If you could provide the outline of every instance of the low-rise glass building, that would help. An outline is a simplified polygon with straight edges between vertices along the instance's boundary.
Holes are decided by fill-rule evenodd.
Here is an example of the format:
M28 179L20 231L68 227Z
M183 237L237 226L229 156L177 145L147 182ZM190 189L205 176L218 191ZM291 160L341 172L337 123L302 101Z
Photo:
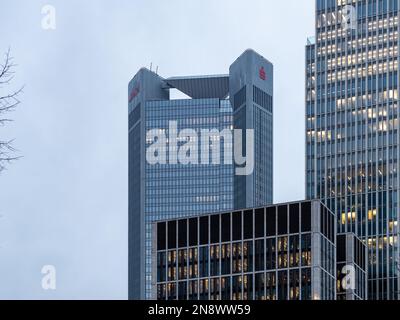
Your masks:
M365 300L367 296L366 280L367 248L366 244L359 239L354 233L348 233L346 234L338 234L337 239L337 300Z
M334 214L319 201L304 201L231 212L197 216L185 219L177 219L153 223L153 274L152 279L153 299L163 300L333 300L336 296L336 230Z

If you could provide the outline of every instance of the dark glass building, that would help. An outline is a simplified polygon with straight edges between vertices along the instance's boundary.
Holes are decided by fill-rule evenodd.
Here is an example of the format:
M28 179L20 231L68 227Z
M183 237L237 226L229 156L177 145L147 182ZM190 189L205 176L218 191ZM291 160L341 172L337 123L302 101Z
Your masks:
M399 42L399 0L316 0L315 39L309 40L306 49L306 195L308 199L320 199L337 215L338 233L352 233L367 246L366 263L367 274L365 286L368 290L368 299L376 300L399 299L399 244L398 240L399 202L399 106L398 102L399 82L398 50Z
M367 248L365 244L357 237L351 233L346 234L339 234L337 237L337 300L365 300L367 296L366 283L366 259L365 259ZM349 275L348 279L344 278Z
M336 296L336 227L334 214L318 201L305 201L218 214L204 215L182 219L175 219L153 223L153 265L152 298L162 300L333 300Z

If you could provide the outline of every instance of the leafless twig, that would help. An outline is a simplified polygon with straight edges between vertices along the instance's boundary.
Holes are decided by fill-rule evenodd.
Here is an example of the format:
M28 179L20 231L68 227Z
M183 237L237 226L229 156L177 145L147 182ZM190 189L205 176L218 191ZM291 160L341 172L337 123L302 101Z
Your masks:
M0 127L13 120L5 115L11 112L22 102L19 99L19 97L23 91L23 87L20 89L4 95L0 94ZM14 78L15 71L14 70L16 66L13 62L13 59L10 54L10 50L9 48L5 55L3 64L0 64L0 90L5 86L9 85ZM4 141L0 140L0 172L4 170L7 164L20 158L14 155L16 151L12 145L12 141Z

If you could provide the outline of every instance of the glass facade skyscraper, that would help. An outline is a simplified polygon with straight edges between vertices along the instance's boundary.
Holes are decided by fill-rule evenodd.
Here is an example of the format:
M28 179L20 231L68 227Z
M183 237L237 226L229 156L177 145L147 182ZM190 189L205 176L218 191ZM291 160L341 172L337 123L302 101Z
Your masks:
M129 299L151 299L153 253L152 240L153 236L151 226L154 221L181 218L213 212L218 212L272 203L272 168L273 154L272 150L273 86L273 69L272 64L252 50L246 50L231 67L229 75L222 75L163 78L147 69L141 69L129 84L129 291ZM181 147L193 141L184 135L178 134L176 146L170 146L176 134L191 131L198 135L196 142L199 151L198 160L202 157L203 147L200 143L202 130L215 131L210 137L211 145L221 144L221 158L219 164L188 163L174 162L170 152L181 153ZM225 154L232 156L236 141L227 139L220 133L226 129L232 134L233 129L253 130L255 139L252 154L246 154L246 144L243 145L243 156L252 157L256 163L251 174L236 179L236 163L225 163ZM167 162L155 164L149 162L147 152L150 146L161 140L149 138L148 133L154 131L164 136L167 145L160 150L167 152ZM170 100L170 89L176 89L187 95L189 99ZM241 199L236 204L234 198Z
M254 130L254 170L253 174L245 176L235 175L234 182L234 207L238 209L247 208L269 204L273 203L273 68L272 64L251 50L247 50L230 66L230 98L234 114L234 128L242 130L250 129Z
M399 255L398 240L399 200L399 107L398 103L399 77L398 57L399 35L399 0L316 0L316 32L314 40L309 40L306 49L306 194L308 199L320 198L337 215L338 233L350 232L356 234L368 248L366 258L368 299L382 300L399 298Z
M229 210L233 208L233 165L198 165L190 164L183 166L181 164L153 165L146 163L146 217L153 220L162 219L195 214L201 212L217 212L221 210ZM158 101L151 101L146 104L146 131L161 128L167 128L164 133L169 134L168 129L170 121L176 121L178 131L189 128L196 130L199 134L202 129L216 129L220 131L232 128L232 109L229 100L209 99L188 99L186 100ZM228 148L232 150L232 144Z

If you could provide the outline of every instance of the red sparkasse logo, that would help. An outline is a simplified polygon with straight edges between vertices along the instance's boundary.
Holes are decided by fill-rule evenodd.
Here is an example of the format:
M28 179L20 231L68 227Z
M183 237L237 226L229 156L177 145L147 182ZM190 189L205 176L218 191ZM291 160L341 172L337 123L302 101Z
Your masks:
M137 94L138 95L140 91L140 86L138 85L134 87L131 92L129 98L129 103L132 102L133 99L136 98Z
M265 82L266 78L266 73L264 67L261 67L259 71L259 75L260 79L264 80Z

